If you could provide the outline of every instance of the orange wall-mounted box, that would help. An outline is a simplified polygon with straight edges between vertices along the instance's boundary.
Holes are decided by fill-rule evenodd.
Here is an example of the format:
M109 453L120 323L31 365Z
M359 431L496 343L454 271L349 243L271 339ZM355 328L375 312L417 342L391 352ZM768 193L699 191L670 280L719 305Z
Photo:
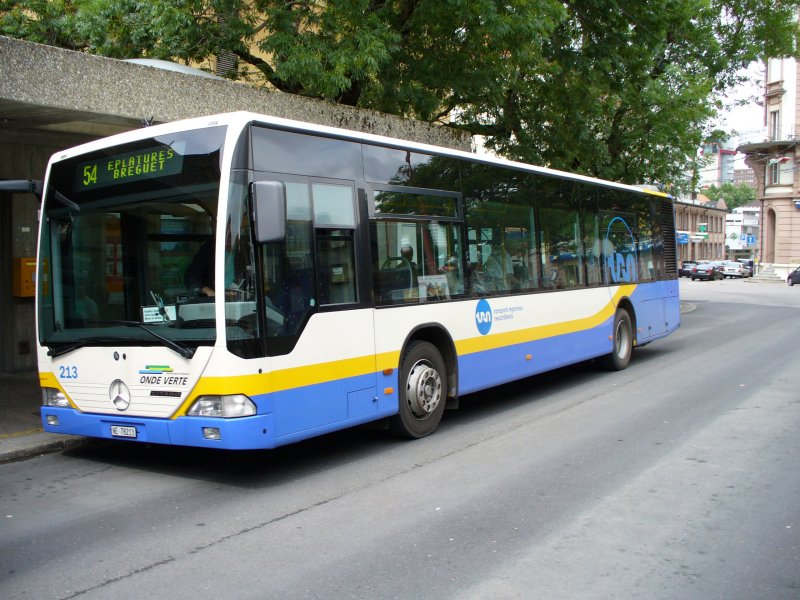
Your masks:
M36 258L28 257L26 258L16 258L13 262L13 281L12 292L15 297L35 297Z

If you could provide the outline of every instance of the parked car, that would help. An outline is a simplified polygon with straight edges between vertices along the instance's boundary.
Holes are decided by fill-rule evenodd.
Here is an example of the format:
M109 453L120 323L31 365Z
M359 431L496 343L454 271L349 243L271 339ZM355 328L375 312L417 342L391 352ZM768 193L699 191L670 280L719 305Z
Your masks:
M742 263L737 261L726 261L722 263L724 277L735 278L744 278L750 276L750 272L748 267Z
M793 271L788 274L787 281L788 286L792 286L796 284L800 284L800 267L798 267Z
M697 262L692 260L685 260L681 262L680 267L678 271L679 277L691 277L692 268L697 265Z
M724 279L724 275L722 271L723 268L721 263L717 262L702 262L704 263L699 263L693 267L691 277L692 281L697 279L706 280Z

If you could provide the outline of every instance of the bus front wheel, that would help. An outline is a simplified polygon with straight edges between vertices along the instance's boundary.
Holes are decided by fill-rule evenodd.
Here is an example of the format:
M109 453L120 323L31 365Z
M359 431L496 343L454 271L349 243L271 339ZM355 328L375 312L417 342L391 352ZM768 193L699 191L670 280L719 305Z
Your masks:
M609 355L605 356L603 361L604 367L610 370L616 371L625 369L628 365L631 359L633 344L633 330L630 315L625 309L617 309L615 316L612 335L613 345L612 351Z
M446 402L446 385L447 379L445 363L436 347L431 343L423 341L414 341L409 346L402 361L399 378L399 413L390 419L390 431L400 436L413 439L422 438L432 433L440 422Z

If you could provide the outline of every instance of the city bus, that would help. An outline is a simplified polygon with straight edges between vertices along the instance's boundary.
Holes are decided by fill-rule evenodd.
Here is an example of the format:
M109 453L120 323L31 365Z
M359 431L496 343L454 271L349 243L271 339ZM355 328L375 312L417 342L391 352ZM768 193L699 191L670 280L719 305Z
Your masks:
M593 358L614 371L626 368L635 348L671 334L680 324L673 204L667 194L520 163L381 136L240 112L142 128L59 152L50 161L44 181L38 254L36 310L43 427L49 432L137 442L226 449L268 449L371 421L407 438L421 438L435 431L446 408L456 408L460 396Z

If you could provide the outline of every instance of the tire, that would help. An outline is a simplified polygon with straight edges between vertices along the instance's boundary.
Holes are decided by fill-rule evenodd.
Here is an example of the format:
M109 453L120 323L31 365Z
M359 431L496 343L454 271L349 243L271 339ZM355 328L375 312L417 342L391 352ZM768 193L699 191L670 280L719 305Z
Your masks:
M437 428L445 408L447 389L447 375L445 363L436 347L431 343L423 341L413 341L408 347L402 360L398 382L399 390L399 412L389 421L389 430L397 436L413 439L418 439L429 435Z
M624 309L617 309L614 320L614 324L612 333L613 343L613 347L612 352L604 357L602 361L604 367L608 370L617 371L625 369L630 362L632 354L634 338L631 318L628 312Z
M788 286L790 286L790 287L794 285L794 281L790 278L788 278L787 281Z

